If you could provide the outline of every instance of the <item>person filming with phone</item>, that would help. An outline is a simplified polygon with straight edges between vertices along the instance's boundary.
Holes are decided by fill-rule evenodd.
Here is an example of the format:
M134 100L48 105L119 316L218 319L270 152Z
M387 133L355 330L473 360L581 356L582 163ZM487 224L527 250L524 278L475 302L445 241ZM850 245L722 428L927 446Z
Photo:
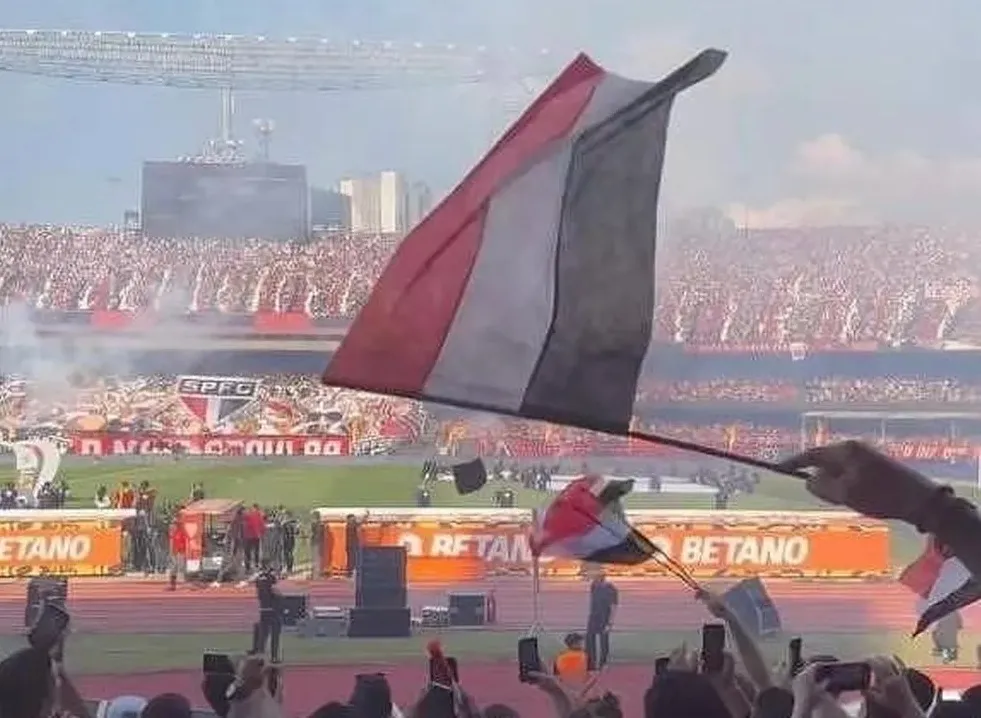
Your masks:
M589 671L601 670L608 662L610 650L610 634L619 600L618 590L606 577L605 572L600 565L592 570L592 581L590 585L590 597L585 640L585 646Z

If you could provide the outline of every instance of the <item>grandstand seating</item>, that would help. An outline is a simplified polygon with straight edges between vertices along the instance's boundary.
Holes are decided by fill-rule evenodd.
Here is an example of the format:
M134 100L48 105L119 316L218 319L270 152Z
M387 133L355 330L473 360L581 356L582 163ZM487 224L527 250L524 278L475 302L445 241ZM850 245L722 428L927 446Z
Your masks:
M257 400L231 418L221 433L256 436L346 433L354 447L383 444L388 447L412 445L455 453L541 458L597 454L647 456L664 451L653 445L543 423L473 415L413 401L324 386L310 377L295 375L261 376ZM772 459L800 448L799 409L840 402L879 403L887 410L892 402L955 400L977 404L981 397L981 387L945 382L826 378L800 384L715 380L704 383L645 384L639 423L658 434ZM44 386L10 376L0 383L0 432L7 436L39 426L56 427L68 435L88 432L156 436L197 436L209 430L177 400L175 376L111 378L77 375L53 392ZM978 422L958 424L958 439L951 438L946 421L923 422L897 432L890 429L891 440L930 449L917 449L919 459L969 460L976 452L963 449L980 443ZM852 437L882 440L879 424L871 422L841 426L832 423L820 429L823 441ZM713 412L728 401L744 408L755 406L787 409L785 418L761 415L753 418L736 411ZM695 409L703 402L708 413L703 416L668 420L673 402Z
M880 227L751 231L738 237L705 236L664 239L659 256L656 336L663 341L705 348L785 348L799 343L811 349L840 346L936 345L942 341L970 341L981 337L981 301L977 299L979 244L971 234L915 228ZM169 315L301 315L314 320L351 317L361 305L397 243L397 237L328 234L307 244L191 239L178 241L137 239L109 229L50 226L0 226L0 303L23 302L35 310L54 312L141 311Z

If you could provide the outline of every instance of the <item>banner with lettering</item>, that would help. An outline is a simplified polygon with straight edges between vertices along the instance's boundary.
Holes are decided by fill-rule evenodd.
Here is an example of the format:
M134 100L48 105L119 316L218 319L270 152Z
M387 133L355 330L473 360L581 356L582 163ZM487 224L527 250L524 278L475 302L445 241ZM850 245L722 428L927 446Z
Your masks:
M67 576L71 577L119 575L123 573L122 557L123 520L118 518L98 518L58 517L59 511L47 510L43 511L9 511L10 514L23 517L7 520L4 512L0 512L0 578L20 578L54 576ZM44 519L33 518L29 514L42 515Z
M698 578L732 577L841 578L887 577L891 575L889 529L885 523L855 515L836 512L738 512L627 511L628 518L644 534ZM347 515L322 508L319 512L322 525L321 564L325 573L344 571L347 559L348 515L359 516L359 540L363 546L404 546L408 549L408 580L446 582L478 580L494 576L530 574L532 558L527 539L531 513L519 510L478 515L473 511L447 509L417 510L416 515L395 510L347 510ZM580 562L544 557L540 569L543 577L578 577L583 572ZM636 566L609 566L608 573L619 576L658 577L669 575L654 561Z
M84 456L102 456L168 454L195 456L346 456L350 454L350 442L347 436L333 435L245 435L241 434L184 436L178 435L145 435L124 433L80 432L70 436L72 454Z

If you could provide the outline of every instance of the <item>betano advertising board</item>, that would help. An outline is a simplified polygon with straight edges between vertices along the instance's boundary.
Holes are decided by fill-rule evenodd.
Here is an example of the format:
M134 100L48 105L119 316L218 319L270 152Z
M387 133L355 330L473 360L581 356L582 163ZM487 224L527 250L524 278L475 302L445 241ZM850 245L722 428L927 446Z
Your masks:
M22 578L52 576L108 576L122 573L122 556L123 522L136 514L131 510L93 510L11 510L0 513L0 578Z
M629 520L653 542L698 578L757 576L767 578L869 578L891 576L889 531L886 523L843 512L748 512L732 511L690 512L648 510L627 512ZM347 561L347 516L359 517L359 542L364 546L406 546L408 555L408 577L410 581L456 582L511 575L529 575L534 561L527 541L532 513L522 510L380 509L317 509L323 529L320 549L324 571L336 573L344 569ZM544 556L540 561L541 577L575 577L582 574L581 562ZM668 575L657 562L652 561L636 566L608 567L607 572L615 576L660 577Z

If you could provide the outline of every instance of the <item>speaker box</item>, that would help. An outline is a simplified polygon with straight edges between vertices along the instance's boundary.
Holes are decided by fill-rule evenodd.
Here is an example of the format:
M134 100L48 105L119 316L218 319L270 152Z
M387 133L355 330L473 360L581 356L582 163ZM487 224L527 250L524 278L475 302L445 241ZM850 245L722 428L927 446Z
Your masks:
M282 622L283 626L288 628L297 627L301 621L307 617L308 596L304 595L283 595L282 600Z
M362 547L360 554L355 589L355 606L367 608L403 608L407 606L407 590L406 579L407 553L404 547Z
M406 608L407 604L407 589L405 585L375 586L359 585L355 589L355 606L366 608Z
M389 586L406 584L407 551L403 546L396 547L362 547L360 551L357 576L357 583L367 585L380 585Z
M348 637L355 638L407 637L411 636L411 613L409 608L367 608L359 607L351 609L349 616Z
M448 597L449 613L450 626L484 626L487 622L487 596L483 593L450 593Z

